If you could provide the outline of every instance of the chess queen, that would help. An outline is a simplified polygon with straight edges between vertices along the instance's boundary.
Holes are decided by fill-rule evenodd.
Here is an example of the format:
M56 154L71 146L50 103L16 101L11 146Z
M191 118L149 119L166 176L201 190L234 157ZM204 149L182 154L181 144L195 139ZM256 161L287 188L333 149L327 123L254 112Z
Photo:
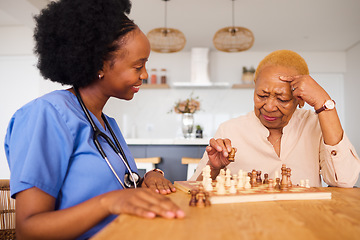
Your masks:
M211 176L214 180L221 169L226 167L233 172L238 172L240 168L247 172L256 169L269 174L269 178L274 180L275 173L285 164L292 169L292 184L298 184L303 179L309 179L311 187L321 187L321 178L330 186L345 187L353 187L358 178L360 170L360 160L354 148L343 129L338 116L334 101L331 97L309 74L307 63L299 54L288 50L279 50L271 53L260 62L255 73L254 110L245 115L226 121L220 125L214 137L210 141L196 171L190 180L200 179L199 175L206 164L211 166ZM237 149L234 162L227 160L232 147ZM301 109L306 102L312 109Z

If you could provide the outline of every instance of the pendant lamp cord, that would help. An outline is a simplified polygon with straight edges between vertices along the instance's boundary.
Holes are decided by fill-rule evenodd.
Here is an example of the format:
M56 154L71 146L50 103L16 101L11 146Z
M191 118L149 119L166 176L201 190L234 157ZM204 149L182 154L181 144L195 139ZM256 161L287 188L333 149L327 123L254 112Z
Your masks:
M165 2L165 13L164 17L165 29L167 29L167 2L170 0L164 0Z
M235 0L232 0L232 23L233 29L235 27L235 23L234 10L234 4Z

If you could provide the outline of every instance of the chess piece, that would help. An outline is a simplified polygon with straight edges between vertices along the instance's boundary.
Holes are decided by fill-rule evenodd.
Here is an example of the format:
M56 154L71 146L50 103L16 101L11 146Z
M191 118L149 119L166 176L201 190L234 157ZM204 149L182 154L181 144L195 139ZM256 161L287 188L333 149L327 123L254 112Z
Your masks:
M306 188L310 188L309 179L306 179L305 182L305 186Z
M251 187L250 181L251 181L249 176L246 176L245 179L245 183L244 188L246 189L250 189Z
M196 203L196 207L201 207L199 208L205 207L205 193L203 191L199 191L196 196L197 200Z
M205 192L205 206L211 206L211 204L209 194L208 192Z
M211 177L209 177L205 186L204 187L205 191L209 192L213 191L212 181Z
M268 184L268 189L269 191L273 191L274 190L273 179L268 179L268 182L267 186Z
M218 189L221 182L221 179L219 175L216 177L216 183L215 188Z
M276 183L274 187L275 190L280 190L280 178L276 178Z
M305 182L302 178L300 181L300 187L305 187Z
M226 194L226 191L224 183L220 183L217 189L217 194L222 195Z
M250 183L252 188L257 187L257 172L256 170L252 170L251 175L251 179Z
M277 178L279 178L279 174L278 171L275 171L274 178L272 178L276 181ZM275 183L275 182L274 181L274 183Z
M235 148L232 148L230 152L229 151L228 159L230 162L234 162L235 154Z
M291 168L287 168L287 179L288 185L287 183L288 188L291 188L292 187L292 183L290 178L291 176Z
M235 194L237 191L235 185L235 180L231 180L231 185L229 191L231 194Z
M197 203L196 196L196 195L198 191L194 189L193 188L190 192L191 196L190 203L189 201L189 206L196 206L196 201Z
M237 184L237 188L240 190L242 190L244 187L245 182L244 179L243 174L242 174L238 176Z
M220 169L220 174L218 174L222 177L225 176L226 173L224 169L222 169L224 168Z
M286 191L288 190L287 173L287 169L285 164L282 164L281 173L282 177L280 187L281 190Z
M261 175L261 171L257 171L256 173L257 175L256 180L257 186L261 185L262 183Z
M243 171L241 168L238 172L238 176L241 177L243 177L244 172Z
M216 188L217 192L219 195L223 195L226 194L225 184L225 180L224 177L218 176L217 175L217 179L216 177L217 181Z
M230 169L228 169L226 170L225 179L225 185L226 187L230 187L231 185L231 173Z
M265 185L269 184L268 174L266 173L265 172L264 177L263 184L267 184Z

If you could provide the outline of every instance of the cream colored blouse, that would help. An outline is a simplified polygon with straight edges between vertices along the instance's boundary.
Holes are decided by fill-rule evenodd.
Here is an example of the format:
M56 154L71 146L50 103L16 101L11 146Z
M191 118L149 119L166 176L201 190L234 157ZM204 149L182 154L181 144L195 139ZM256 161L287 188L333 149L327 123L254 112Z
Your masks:
M237 174L240 169L249 173L253 169L262 171L262 175L267 172L270 178L274 179L276 173L281 178L281 168L283 164L292 169L291 176L291 180L294 185L299 184L301 180L309 179L311 187L321 187L321 175L323 178L324 182L331 186L346 187L353 187L358 178L360 170L360 161L354 148L345 133L342 140L335 146L326 145L323 140L318 117L312 110L297 109L294 113L288 124L284 127L281 142L281 148L280 157L278 157L272 145L267 139L269 132L262 124L253 111L246 115L229 120L221 124L215 134L214 138L227 138L231 140L233 147L237 148L234 162L229 164L226 168L230 169L232 174ZM201 173L208 161L207 153L205 152L194 174L190 180L195 180Z

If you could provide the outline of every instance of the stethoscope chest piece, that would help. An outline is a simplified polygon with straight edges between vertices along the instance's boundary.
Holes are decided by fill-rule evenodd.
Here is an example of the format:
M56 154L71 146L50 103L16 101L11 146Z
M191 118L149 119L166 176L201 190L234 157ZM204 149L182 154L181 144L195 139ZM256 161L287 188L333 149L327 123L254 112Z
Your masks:
M130 188L134 188L135 182L137 187L139 187L140 183L140 179L141 179L139 175L135 172L132 172L132 174L128 173L125 174L124 181L125 187ZM134 176L134 180L133 178Z

